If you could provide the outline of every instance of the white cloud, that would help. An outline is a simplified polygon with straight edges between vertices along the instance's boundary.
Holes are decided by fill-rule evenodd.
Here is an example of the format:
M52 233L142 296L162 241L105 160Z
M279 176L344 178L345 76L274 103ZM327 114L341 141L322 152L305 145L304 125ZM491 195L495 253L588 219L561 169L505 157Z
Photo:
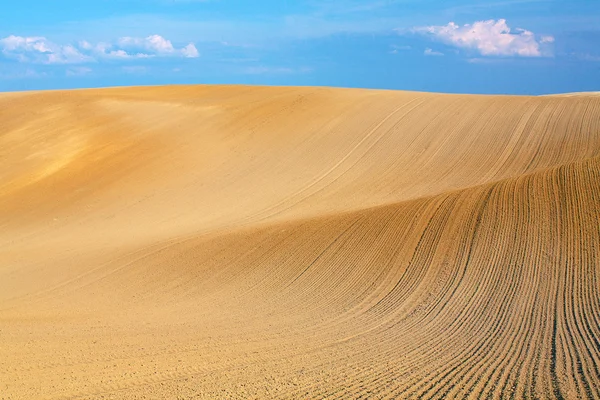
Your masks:
M58 45L48 40L44 37L23 37L11 35L0 40L0 47L3 53L6 57L16 59L21 62L26 62L48 64L64 64L83 63L93 61L93 58L80 52L78 49L71 45Z
M122 49L114 50L107 49L101 48L96 48L96 51L95 55L99 58L112 59L119 59L123 60L130 59L149 58L154 56L148 54L142 53L129 53Z
M193 43L191 43L184 47L181 51L182 53L185 57L190 58L195 58L199 57L199 53L197 49Z
M452 22L442 26L431 26L414 28L412 32L430 36L435 39L456 47L474 50L485 56L506 56L539 57L552 55L548 46L555 41L553 36L543 36L538 39L533 32L518 28L512 31L504 19L495 20L479 21L472 24L459 25Z
M175 51L174 47L170 41L158 35L153 35L146 38L147 46L150 50L154 50L158 53L171 53Z
M432 50L431 48L426 48L424 52L424 55L429 56L444 56L444 53Z
M87 41L83 40L79 42L79 47L82 49L87 50L91 50L93 48L92 44Z
M48 54L48 63L53 64L74 64L90 62L95 61L92 57L81 53L78 49L71 45L67 45L65 46L61 46L59 51Z
M175 50L171 42L159 35L152 35L145 38L123 37L118 40L117 43L122 49L130 49L136 51L145 51L158 54L167 54L175 52Z
M132 57L132 56L127 53L126 51L122 50L112 50L114 51L104 52L103 51L102 55L111 58L120 58L124 59Z
M159 35L152 35L145 38L123 37L116 41L120 48L132 51L137 51L137 54L146 54L154 56L161 56L165 57L169 56L176 57L196 58L199 57L199 52L193 43L190 43L186 46L180 49L175 48L170 40L168 40Z
M199 57L199 52L193 43L178 49L170 41L159 35L152 35L145 38L123 37L113 42L101 42L94 44L84 40L80 41L76 45L70 44L60 44L54 43L44 37L23 37L11 35L0 40L0 50L5 57L12 58L24 63L51 64L75 64L99 62L105 59L118 59L123 60L156 57L176 57L195 58Z
M0 43L3 47L3 51L7 52L16 51L34 51L43 53L51 51L49 44L46 38L42 37L23 37L11 35L3 39L0 39Z

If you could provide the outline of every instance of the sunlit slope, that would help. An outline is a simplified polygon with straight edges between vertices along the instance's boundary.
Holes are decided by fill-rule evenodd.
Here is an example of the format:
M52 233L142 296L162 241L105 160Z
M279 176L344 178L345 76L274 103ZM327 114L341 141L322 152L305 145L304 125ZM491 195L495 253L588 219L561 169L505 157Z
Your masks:
M600 390L600 96L547 97L472 96L341 89L195 86L187 87L129 88L0 95L0 394L8 398L300 398L443 398L454 397L599 398Z

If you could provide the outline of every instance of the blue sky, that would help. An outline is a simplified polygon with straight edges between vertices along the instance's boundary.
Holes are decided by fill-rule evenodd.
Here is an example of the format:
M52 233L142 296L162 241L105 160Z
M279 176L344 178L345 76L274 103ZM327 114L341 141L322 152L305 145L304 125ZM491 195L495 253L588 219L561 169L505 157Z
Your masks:
M230 0L24 0L3 5L0 11L0 91L133 85L199 83L339 86L468 93L536 94L600 90L600 0L594 0L394 0L304 0L252 1Z

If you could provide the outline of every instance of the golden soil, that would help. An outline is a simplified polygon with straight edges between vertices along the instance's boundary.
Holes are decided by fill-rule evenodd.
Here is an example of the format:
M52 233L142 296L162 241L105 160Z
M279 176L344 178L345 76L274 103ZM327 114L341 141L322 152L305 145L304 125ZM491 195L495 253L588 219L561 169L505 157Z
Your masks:
M0 399L325 398L600 398L600 96L526 97L454 95L349 89L222 86L175 86L0 94Z

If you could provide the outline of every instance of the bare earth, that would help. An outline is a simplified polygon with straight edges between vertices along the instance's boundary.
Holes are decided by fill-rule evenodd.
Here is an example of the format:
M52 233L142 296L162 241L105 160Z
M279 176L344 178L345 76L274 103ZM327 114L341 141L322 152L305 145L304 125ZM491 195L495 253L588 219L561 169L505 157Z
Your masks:
M365 90L226 86L180 86L0 94L0 399L351 398L600 398L600 95L541 97L475 96Z

